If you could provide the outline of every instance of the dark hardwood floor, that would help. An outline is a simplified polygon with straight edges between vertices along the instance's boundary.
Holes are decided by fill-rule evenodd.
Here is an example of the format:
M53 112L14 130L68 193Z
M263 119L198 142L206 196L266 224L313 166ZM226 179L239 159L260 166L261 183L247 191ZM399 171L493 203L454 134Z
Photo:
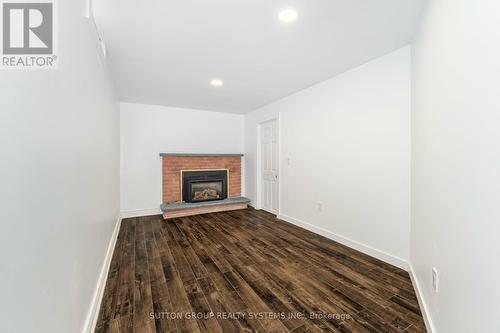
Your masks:
M163 221L161 215L123 220L111 265L97 325L96 332L320 332L425 332L425 328L411 282L407 272L303 229L277 219L271 214L251 209L181 218Z

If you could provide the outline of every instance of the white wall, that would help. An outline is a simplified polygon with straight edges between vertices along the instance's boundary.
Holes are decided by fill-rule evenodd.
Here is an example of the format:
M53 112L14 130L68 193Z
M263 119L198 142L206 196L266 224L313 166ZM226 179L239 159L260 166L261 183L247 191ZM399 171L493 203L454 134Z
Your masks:
M0 206L0 332L79 332L83 328L111 236L119 216L119 108L111 83L100 56L96 36L91 24L83 17L85 1L59 1L59 68L55 70L6 70L0 72Z
M162 174L160 152L216 153L241 153L243 149L243 116L234 114L138 104L121 103L121 211L126 216L136 216L145 214L158 213L162 198Z
M262 108L246 116L245 133L245 147L247 176L246 183L246 195L258 205L256 172L257 168L257 139L258 123L278 117L280 122L280 143L281 187L280 214L285 218L305 226L315 231L343 241L352 246L404 267L409 256L410 194L410 48L406 47ZM323 212L318 211L318 201L323 203ZM286 163L290 157L290 166Z
M500 289L498 285L500 274L500 208L500 129L500 38L499 1L435 0L428 3L413 50L412 171L412 205L411 260L420 287L437 332L480 332L487 333L500 332ZM431 281L431 269L434 265L440 272L440 288L438 294L433 291Z

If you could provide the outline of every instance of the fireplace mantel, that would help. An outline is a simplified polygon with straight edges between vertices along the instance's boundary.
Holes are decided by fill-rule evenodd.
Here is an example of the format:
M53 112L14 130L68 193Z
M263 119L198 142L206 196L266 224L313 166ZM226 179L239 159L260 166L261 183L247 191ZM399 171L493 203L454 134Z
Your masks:
M237 153L233 154L215 153L211 154L203 153L160 153L161 158L162 157L168 157L166 156L175 157L241 157L245 155L243 154Z

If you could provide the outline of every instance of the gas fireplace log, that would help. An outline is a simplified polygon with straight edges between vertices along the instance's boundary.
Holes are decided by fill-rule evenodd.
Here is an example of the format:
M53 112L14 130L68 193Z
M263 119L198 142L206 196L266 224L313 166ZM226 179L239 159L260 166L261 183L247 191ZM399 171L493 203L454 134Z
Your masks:
M216 199L220 198L220 197L216 190L212 189L205 189L202 191L198 191L194 193L194 195L193 199L195 200L199 200Z

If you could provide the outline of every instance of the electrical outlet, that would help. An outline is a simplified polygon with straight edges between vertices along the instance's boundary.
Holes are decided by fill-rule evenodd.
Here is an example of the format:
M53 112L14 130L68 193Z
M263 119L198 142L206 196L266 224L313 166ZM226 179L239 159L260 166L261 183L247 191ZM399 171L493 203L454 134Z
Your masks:
M438 271L436 267L433 267L432 270L432 285L435 292L438 292L439 290L439 275Z
M287 165L290 166L291 164L291 158L289 157L287 157L286 162L287 160Z
M323 210L323 204L322 202L318 202L317 207L319 212L322 212Z

